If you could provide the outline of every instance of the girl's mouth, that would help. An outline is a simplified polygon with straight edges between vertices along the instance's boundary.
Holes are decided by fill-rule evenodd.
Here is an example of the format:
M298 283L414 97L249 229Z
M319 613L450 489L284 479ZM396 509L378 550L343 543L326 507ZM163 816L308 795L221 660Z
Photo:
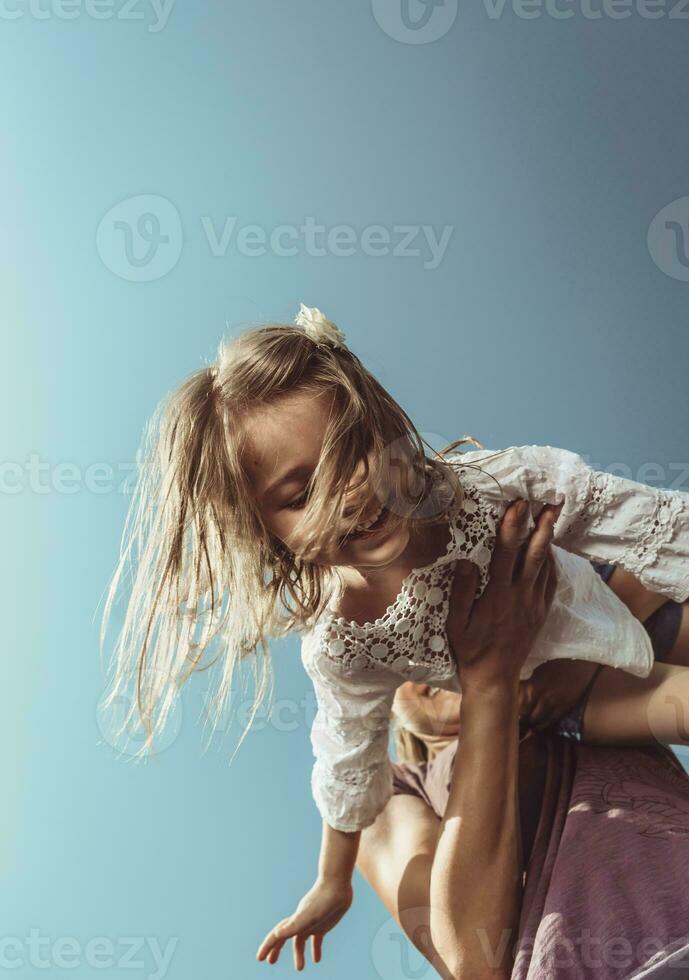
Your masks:
M369 527L363 530L355 530L343 536L340 543L345 543L349 541L366 539L373 536L380 531L387 521L389 514L387 508L383 507L375 522Z

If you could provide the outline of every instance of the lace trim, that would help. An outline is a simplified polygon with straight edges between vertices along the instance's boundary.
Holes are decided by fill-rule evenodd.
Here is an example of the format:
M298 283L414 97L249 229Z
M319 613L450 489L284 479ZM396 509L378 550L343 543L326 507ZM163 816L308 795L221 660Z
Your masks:
M314 798L323 817L332 827L349 832L363 829L373 823L393 793L393 775L390 761L387 755L385 761L376 767L356 770L349 769L337 774L319 762L314 767L312 774L312 786Z
M377 779L385 775L386 766L382 764L362 769L348 769L335 772L327 766L320 764L319 769L329 784L335 784L359 791L369 791L371 786Z
M628 571L640 578L645 569L657 563L661 549L674 537L677 522L686 506L678 493L660 488L654 491L656 504L653 514L639 517L640 526L637 531L637 541L635 545L625 549L618 562ZM591 471L588 500L583 511L567 532L567 536L580 534L584 526L596 529L600 521L615 504L617 476L599 471Z
M498 510L482 498L478 490L465 483L463 506L449 523L450 539L445 553L429 565L414 569L403 581L398 596L381 617L372 622L360 624L340 616L326 617L321 626L320 648L324 655L346 673L384 668L403 674L408 679L421 681L431 674L444 677L455 673L456 665L448 647L445 628L454 572L454 560L467 559L479 566L479 595L488 583L489 568L499 515ZM472 475L461 464L451 461L460 474Z

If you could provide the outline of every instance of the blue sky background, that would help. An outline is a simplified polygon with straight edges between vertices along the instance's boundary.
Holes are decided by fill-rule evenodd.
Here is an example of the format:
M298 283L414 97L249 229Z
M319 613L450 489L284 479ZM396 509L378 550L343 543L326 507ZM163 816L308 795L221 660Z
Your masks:
M146 419L163 393L212 356L223 331L266 320L292 321L300 302L319 307L346 332L350 345L410 414L420 431L440 446L469 432L489 447L538 442L575 449L596 466L659 485L688 489L689 231L687 17L680 4L604 1L426 6L417 0L215 2L179 0L163 8L141 0L2 0L0 12L2 151L0 274L4 332L3 592L6 599L1 911L5 964L20 963L15 976L238 978L293 974L290 946L275 967L254 962L255 949L273 923L289 913L314 879L321 822L310 795L309 686L293 639L274 644L277 700L286 699L282 720L256 726L228 768L239 728L204 753L198 716L205 681L188 686L168 748L138 768L118 757L98 726L97 704L104 684L97 649L98 604L114 566L128 498L120 491ZM357 873L354 906L325 943L323 963L305 968L327 978L429 976L415 951L400 946L382 904ZM172 941L172 961L157 970L153 947ZM446 240L435 258L428 241ZM323 226L312 240L301 227Z

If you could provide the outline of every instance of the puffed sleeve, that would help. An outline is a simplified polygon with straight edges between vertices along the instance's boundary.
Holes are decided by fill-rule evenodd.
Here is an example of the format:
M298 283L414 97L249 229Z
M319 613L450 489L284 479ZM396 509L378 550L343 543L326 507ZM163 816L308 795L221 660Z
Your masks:
M373 823L392 794L392 770L388 752L391 712L396 686L394 679L384 672L371 671L371 677L355 678L346 676L330 658L311 643L302 640L302 661L314 685L317 709L310 736L315 759L311 780L312 793L321 816L332 828L349 832L358 831Z
M495 500L522 497L532 502L530 526L542 503L565 503L554 528L554 543L587 559L618 565L638 578L646 588L681 603L689 597L689 494L681 491L656 488L612 474L592 469L576 452L547 446L526 445L497 451L481 450L458 454L455 458L462 465L471 464L465 474L479 484L483 493Z

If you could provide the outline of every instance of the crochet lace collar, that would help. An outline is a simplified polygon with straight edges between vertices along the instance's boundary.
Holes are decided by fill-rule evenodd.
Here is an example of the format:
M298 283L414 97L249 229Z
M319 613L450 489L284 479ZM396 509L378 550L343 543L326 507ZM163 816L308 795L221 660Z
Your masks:
M458 521L461 517L461 507L456 514L450 517L447 523L449 534L445 550L429 564L413 568L404 578L397 596L380 617L372 621L367 621L361 624L354 620L349 620L340 615L335 615L335 607L341 598L343 591L342 587L336 590L328 606L328 612L325 617L329 627L337 627L354 632L363 631L386 626L404 601L414 585L420 577L454 557L457 545Z

